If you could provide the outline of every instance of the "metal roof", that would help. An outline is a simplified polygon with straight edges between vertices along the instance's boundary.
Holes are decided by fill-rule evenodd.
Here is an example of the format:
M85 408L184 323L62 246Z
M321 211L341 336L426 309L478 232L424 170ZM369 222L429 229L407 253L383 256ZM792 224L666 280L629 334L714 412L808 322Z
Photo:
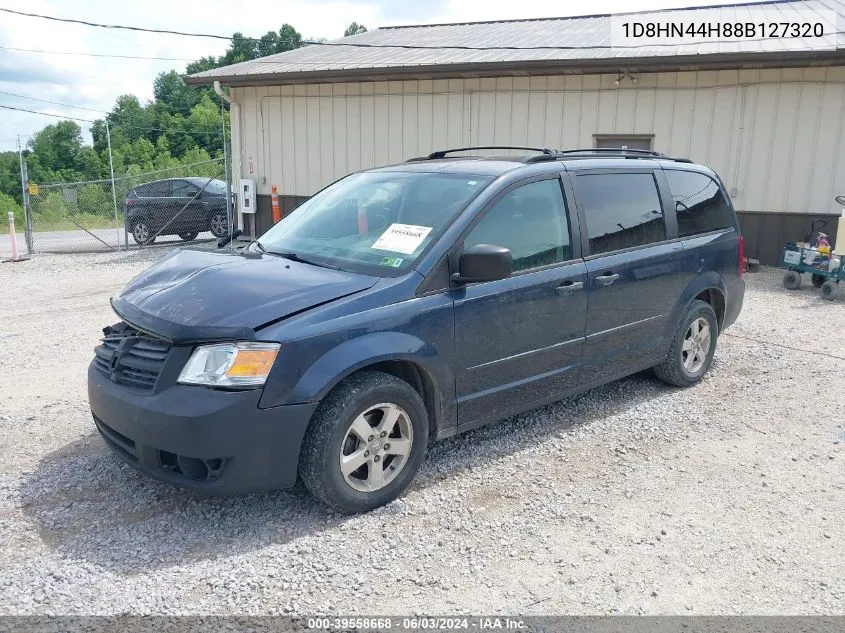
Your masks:
M228 85L253 85L424 78L515 75L570 72L609 72L642 70L724 68L845 63L845 37L838 35L836 50L807 50L800 40L786 38L729 42L619 48L611 46L611 15L388 27L331 41L329 46L313 45L192 75L186 78L187 83L210 83L216 80ZM762 11L767 22L777 22L790 11L799 10L819 16L831 11L837 14L839 32L845 31L845 0L778 0L734 5L720 5L634 13L629 15L659 14L662 19L674 13L686 21L702 20L715 8L735 22L758 22ZM351 45L375 45L371 48Z

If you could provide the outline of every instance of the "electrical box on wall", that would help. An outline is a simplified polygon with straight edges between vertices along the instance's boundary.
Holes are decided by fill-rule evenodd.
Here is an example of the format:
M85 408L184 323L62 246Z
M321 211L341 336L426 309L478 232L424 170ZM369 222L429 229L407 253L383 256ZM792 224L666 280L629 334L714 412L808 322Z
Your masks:
M254 214L256 211L255 179L241 179L239 182L239 197L241 213L250 214Z

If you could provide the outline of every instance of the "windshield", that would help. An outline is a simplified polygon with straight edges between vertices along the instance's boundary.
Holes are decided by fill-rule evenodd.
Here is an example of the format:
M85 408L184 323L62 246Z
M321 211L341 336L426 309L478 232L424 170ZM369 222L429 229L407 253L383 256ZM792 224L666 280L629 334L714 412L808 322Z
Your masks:
M292 253L301 258L346 269L371 268L368 272L378 274L410 268L426 247L439 237L457 215L493 178L486 176L469 176L462 174L381 171L353 174L335 183L308 200L259 238L262 246L270 253Z

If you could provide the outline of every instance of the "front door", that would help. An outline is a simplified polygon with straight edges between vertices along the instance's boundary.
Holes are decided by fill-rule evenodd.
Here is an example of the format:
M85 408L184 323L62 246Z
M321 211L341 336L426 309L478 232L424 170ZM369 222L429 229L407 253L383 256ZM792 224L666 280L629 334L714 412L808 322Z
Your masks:
M580 248L573 244L559 177L549 177L512 186L488 208L465 236L464 248L478 244L493 244L507 247L513 255L514 271L510 278L471 285L453 291L455 302L456 381L459 426L473 425L563 393L577 385L587 312L586 267L580 256Z
M577 202L584 223L588 250L586 260L590 290L581 384L587 385L633 371L665 355L669 342L666 338L669 315L675 307L686 283L682 243L668 239L676 230L667 224L654 174L649 170L632 170L627 172L573 172L572 177Z

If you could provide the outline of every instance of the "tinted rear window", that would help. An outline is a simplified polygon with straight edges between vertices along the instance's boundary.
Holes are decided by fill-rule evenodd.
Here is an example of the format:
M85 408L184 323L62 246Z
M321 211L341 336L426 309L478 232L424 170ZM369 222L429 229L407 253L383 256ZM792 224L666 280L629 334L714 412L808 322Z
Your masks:
M695 172L675 170L664 170L666 175L675 205L678 224L679 237L683 237L728 228L734 225L733 215L725 197L717 183L707 175Z
M167 197L171 195L171 186L170 181L163 180L165 181L156 181L140 186L135 189L136 194L140 197Z
M591 254L599 254L659 242L666 239L666 228L656 182L650 173L579 174L575 180L577 198L585 213Z

